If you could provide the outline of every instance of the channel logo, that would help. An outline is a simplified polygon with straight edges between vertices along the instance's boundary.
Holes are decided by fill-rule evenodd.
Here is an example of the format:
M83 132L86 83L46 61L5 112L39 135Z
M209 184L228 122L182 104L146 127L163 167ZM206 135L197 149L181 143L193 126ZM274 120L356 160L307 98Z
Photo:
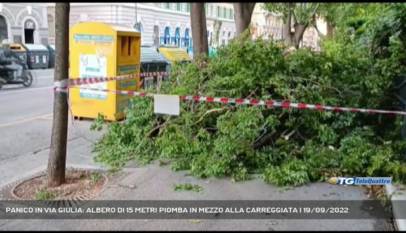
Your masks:
M333 177L328 180L328 183L332 184L343 185L384 185L391 184L392 182L392 178L390 177L341 177Z

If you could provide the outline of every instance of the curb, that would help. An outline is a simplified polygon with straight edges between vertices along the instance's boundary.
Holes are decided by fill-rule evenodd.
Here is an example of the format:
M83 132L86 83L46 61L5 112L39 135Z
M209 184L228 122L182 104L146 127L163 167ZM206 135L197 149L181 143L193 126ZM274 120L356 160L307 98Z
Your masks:
M7 187L12 185L18 182L28 178L39 174L45 171L46 171L46 166L40 166L25 173L17 176L13 177L14 178L3 183L0 183L0 191ZM99 166L91 165L71 164L67 164L66 167L67 169L71 168L80 169L88 169L102 171L107 171L107 169L103 167Z
M406 192L395 186L391 184L385 186L386 192L389 197L390 197L392 204L393 213L395 226L398 231L406 231L406 219L399 218L401 217L399 216L403 216L406 214L400 214L406 212L406 209L402 209L398 206L394 205L393 201L406 200Z

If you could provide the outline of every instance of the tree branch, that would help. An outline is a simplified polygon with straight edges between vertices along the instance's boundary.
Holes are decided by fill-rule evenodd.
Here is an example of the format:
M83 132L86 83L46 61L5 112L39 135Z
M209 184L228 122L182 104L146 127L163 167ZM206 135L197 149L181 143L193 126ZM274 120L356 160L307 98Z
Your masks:
M202 120L203 122L204 117L212 113L224 111L224 110L228 110L228 108L218 108L216 109L212 109L205 112L197 122L195 122L195 125L201 122Z
M157 130L159 130L163 127L167 125L170 121L170 118L168 118L164 123L157 126L152 129L147 133L147 137L151 137L153 133L154 134Z

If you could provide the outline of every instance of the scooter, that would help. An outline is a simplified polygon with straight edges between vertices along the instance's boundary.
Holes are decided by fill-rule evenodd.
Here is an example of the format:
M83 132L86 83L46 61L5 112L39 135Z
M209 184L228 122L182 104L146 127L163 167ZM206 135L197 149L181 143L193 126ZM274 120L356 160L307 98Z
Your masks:
M31 73L28 69L28 66L24 62L19 59L15 57L11 57L13 58L9 58L7 62L3 62L0 66L0 89L1 89L3 85L10 84L21 84L25 87L29 87L31 86L33 81L33 77Z

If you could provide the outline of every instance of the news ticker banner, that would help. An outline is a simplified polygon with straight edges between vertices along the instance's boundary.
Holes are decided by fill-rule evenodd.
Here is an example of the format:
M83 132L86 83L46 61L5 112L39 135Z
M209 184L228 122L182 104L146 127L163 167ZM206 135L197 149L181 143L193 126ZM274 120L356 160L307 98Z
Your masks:
M115 201L99 200L101 201L0 201L0 219L388 219L392 218L391 206L384 206L379 200L348 200L344 201L324 200L314 200L310 201L306 200L275 200L271 201L251 200L181 200L169 200ZM392 202L399 208L406 209L406 200ZM397 216L397 218L406 219L406 216Z

